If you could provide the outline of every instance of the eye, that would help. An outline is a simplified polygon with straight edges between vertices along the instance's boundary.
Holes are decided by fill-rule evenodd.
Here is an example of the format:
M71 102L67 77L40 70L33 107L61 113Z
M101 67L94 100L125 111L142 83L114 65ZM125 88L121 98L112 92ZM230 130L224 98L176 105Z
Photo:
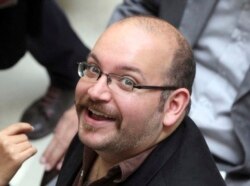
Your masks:
M88 69L91 73L98 74L99 75L101 71L100 68L94 65L92 65L88 67Z
M122 89L131 91L132 89L133 91L133 88L136 83L134 81L127 77L121 77L120 80L120 85Z
M87 68L86 68L84 73L87 77L92 78L96 78L100 75L101 71L99 67L95 65L88 65Z

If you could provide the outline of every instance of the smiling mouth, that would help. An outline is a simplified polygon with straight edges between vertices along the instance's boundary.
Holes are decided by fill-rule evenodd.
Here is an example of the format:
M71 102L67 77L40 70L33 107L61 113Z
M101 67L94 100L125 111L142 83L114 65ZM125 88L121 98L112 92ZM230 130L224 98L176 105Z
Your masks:
M103 113L99 111L97 111L93 109L90 108L86 111L88 112L88 116L93 119L96 120L100 121L104 120L113 121L115 120L115 118L110 116L110 115Z

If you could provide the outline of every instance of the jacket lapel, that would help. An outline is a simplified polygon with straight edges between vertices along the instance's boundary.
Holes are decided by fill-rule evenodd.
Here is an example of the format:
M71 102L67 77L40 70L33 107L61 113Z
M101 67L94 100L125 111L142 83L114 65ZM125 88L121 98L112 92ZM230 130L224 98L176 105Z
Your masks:
M180 31L184 34L189 42L192 46L195 44L203 30L204 27L214 8L218 0L162 0L160 1L159 12L159 17L160 17L168 21L176 27L178 28L179 26Z
M78 135L76 135L73 140L68 150L64 160L63 166L59 174L59 175L56 186L68 185L72 185L82 164L83 158L83 146L81 142L79 140Z
M180 26L180 30L184 35L192 46L194 46L202 32L205 26L205 25L218 1L219 0L188 0L187 3Z
M177 28L179 28L182 17L186 6L187 0L161 0L159 4L159 17L160 17L166 20L171 23L171 24Z

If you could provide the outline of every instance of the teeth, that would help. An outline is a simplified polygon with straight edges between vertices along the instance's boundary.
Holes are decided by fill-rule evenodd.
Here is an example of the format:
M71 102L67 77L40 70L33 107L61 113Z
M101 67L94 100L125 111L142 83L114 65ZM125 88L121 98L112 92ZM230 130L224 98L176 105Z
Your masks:
M89 109L92 113L98 116L105 117L105 118L109 118L110 120L111 116L110 118L109 116L95 110L91 109Z

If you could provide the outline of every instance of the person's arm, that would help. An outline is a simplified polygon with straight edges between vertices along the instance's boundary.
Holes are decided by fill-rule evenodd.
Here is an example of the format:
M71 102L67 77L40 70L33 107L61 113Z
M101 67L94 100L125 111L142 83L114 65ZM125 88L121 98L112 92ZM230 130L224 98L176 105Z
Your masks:
M4 129L0 131L0 186L6 186L17 171L21 166L23 162L35 154L37 151L32 145L29 141L25 133L32 131L32 126L26 123L17 123L12 125L11 125Z
M138 15L144 15L157 16L159 7L159 2L158 4L157 0L124 0L122 3L117 6L113 12L108 24L109 25L122 19L126 17Z

